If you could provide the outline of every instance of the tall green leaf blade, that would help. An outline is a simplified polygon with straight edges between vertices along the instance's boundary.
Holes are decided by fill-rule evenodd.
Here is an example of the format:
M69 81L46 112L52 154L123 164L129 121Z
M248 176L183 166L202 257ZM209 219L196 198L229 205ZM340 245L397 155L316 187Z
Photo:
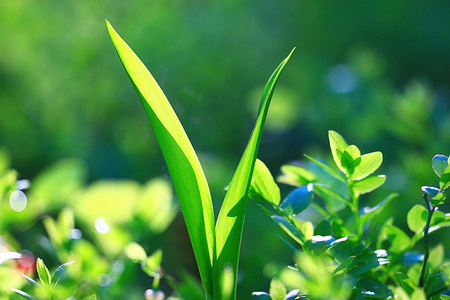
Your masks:
M208 294L212 294L212 276L211 271L214 254L215 238L214 227L214 216L209 188L203 171L197 156L181 124L169 102L153 77L145 66L121 37L117 33L108 21L106 21L110 36L122 62L138 94L153 127L171 176L175 190L179 200L203 283Z
M223 271L225 266L232 267L234 274L234 278L237 278L238 259L240 250L240 246L248 195L263 128L275 86L281 73L292 54L294 50L294 48L287 58L276 68L265 87L262 97L255 126L245 150L234 174L220 211L216 225L216 260L214 263L214 283L216 287L220 280L220 275ZM215 288L214 299L221 299L221 293ZM234 286L232 296L234 300L236 296L236 286Z

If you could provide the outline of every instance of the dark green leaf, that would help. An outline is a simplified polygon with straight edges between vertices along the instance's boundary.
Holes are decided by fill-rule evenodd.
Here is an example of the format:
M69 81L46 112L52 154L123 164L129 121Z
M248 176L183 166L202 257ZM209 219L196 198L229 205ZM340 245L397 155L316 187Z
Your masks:
M391 298L392 294L392 291L386 286L379 282L369 278L362 278L356 285L355 290L359 292L364 298L368 298L385 299Z
M316 227L314 231L314 235L318 235L327 236L332 234L332 228L328 218L324 219L323 219Z
M352 183L351 187L355 195L357 196L368 193L374 190L379 187L385 182L386 178L383 174L378 176L373 176L367 177L359 181L356 181Z
M350 256L340 265L332 272L333 275L341 271L343 271L347 269L348 267L352 265L355 259L355 256Z
M414 291L415 291L417 287L413 280L409 278L406 274L399 272L398 273L397 271L396 276L401 286L406 293L410 296L411 296Z
M280 207L287 213L290 215L296 215L300 213L307 208L310 203L312 199L313 193L313 184L308 184L307 186L303 186L296 189L289 194L286 199L282 202Z
M279 234L278 236L289 248L295 255L298 255L300 252L290 243L282 237Z
M261 160L257 159L255 163L255 168L253 174L250 188L249 193L249 198L259 201L265 201L270 203L276 206L280 203L280 190L278 186L275 182L270 172L266 166Z

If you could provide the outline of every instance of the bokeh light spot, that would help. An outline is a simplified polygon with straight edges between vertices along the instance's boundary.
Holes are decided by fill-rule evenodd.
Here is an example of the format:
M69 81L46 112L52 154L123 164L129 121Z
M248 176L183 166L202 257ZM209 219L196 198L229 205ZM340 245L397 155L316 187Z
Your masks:
M110 230L109 226L105 221L103 217L100 217L96 219L95 224L95 229L101 234L106 234Z
M21 212L22 211L26 208L27 204L27 198L24 192L23 192L19 190L16 190L12 192L9 198L10 207L15 211L17 212Z

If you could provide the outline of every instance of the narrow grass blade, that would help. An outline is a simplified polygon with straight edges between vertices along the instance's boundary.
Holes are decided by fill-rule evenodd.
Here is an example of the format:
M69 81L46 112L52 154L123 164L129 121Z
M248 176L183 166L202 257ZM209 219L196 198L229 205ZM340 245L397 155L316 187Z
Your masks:
M216 225L216 259L213 266L214 280L214 284L217 288L222 273L225 267L233 267L234 278L237 278L237 274L238 262L243 225L248 195L262 132L271 99L278 79L281 73L292 54L293 49L288 57L276 68L265 87L260 104L257 120L250 138L233 177L221 208ZM215 289L214 299L221 299L221 293L216 287ZM236 283L235 281L232 295L231 299L236 299Z
M169 102L153 77L144 65L122 38L117 33L108 21L106 21L109 33L121 60L138 94L153 127L171 176L187 227L202 280L207 294L212 294L212 276L211 271L213 259L215 241L213 208L209 188L203 171L197 156L181 124Z

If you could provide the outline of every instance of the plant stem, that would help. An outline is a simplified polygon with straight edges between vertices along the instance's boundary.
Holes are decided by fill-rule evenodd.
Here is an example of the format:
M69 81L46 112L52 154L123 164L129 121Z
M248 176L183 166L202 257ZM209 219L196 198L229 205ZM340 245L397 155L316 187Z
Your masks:
M430 202L429 202L427 198L427 194L426 193L422 196L425 202L429 213L428 212L428 217L427 222L424 228L425 253L424 256L422 267L420 272L419 281L418 287L423 287L425 283L426 271L426 269L430 251L429 246L428 232L429 232L432 215L436 209L436 207L432 206Z

